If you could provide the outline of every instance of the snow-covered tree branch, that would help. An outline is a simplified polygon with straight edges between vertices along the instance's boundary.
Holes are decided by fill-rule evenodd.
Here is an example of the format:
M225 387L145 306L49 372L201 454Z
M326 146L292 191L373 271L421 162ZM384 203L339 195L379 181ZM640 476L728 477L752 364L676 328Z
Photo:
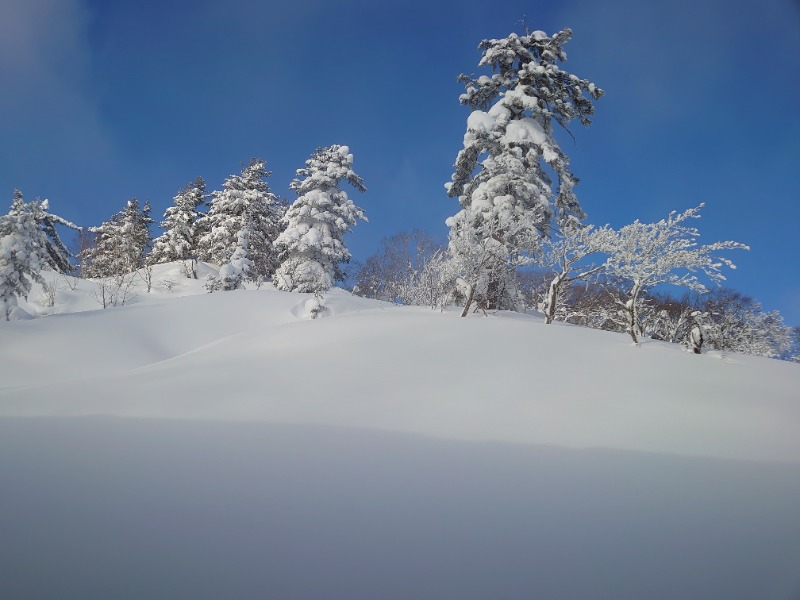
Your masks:
M749 249L746 245L732 241L717 242L706 245L698 245L699 230L684 224L687 220L699 218L703 204L679 214L673 211L667 218L654 223L642 223L637 220L616 232L611 242L612 251L606 265L607 273L625 282L627 287L624 297L619 300L627 320L627 330L635 344L643 335L640 313L642 293L660 284L679 286L700 293L707 291L706 285L698 276L705 276L710 282L718 284L725 280L722 267L736 268L730 260L719 256L717 252L738 249Z
M568 219L560 229L555 230L549 239L545 242L543 255L539 262L549 267L553 273L540 308L544 314L546 323L552 323L563 287L577 281L585 280L603 269L604 263L599 264L583 262L594 254L611 251L614 233L608 226L597 229L590 225L584 226Z

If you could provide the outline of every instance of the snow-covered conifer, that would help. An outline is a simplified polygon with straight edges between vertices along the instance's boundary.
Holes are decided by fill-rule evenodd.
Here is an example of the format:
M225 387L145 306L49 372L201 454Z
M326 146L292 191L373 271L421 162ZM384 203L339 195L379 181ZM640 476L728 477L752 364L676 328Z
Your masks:
M277 289L290 291L315 292L327 290L342 277L341 264L349 261L350 253L344 245L343 236L360 220L367 220L363 212L339 186L344 180L361 192L366 191L363 181L352 169L353 157L347 146L333 145L318 149L306 162L306 167L297 170L298 177L289 185L299 196L288 209L284 218L285 229L276 240L276 245L281 252L281 263L273 279Z
M246 225L239 233L235 250L229 262L220 269L219 278L223 290L229 291L241 288L242 282L247 278L250 271L253 267L253 262L248 258L250 228Z
M243 169L241 175L232 175L224 182L223 190L213 192L208 214L199 219L197 224L204 232L199 239L198 254L201 259L220 265L228 264L237 247L239 236L248 218L253 222L248 233L248 255L253 264L248 276L251 279L266 278L273 274L278 264L277 252L274 247L274 242L281 229L281 221L285 208L276 195L270 191L266 178L271 176L262 159L254 158Z
M70 261L72 254L61 240L55 225L60 225L78 232L82 229L77 225L59 216L49 212L49 200L37 200L30 203L30 208L33 212L40 229L45 235L46 242L45 246L46 255L43 259L43 266L57 272L66 274L72 272L74 268Z
M39 202L25 203L21 193L16 189L10 212L0 218L0 313L5 321L11 319L17 309L17 297L27 298L33 282L44 283L40 273L42 267L48 264L47 236L40 228L40 222L36 214L42 209Z
M106 277L130 273L143 266L151 243L151 236L149 228L153 221L150 215L150 205L146 202L141 210L136 198L127 202L126 207L107 221L96 227L89 228L89 231L95 234L95 244L84 251L82 258L86 261L82 269L86 277Z
M468 288L466 312L474 298L491 306L501 304L500 290L514 280L503 273L526 261L555 215L560 222L584 216L573 190L578 181L569 170L569 162L553 135L553 121L564 127L575 117L587 127L595 108L589 98L598 99L604 92L592 83L561 70L557 63L567 59L562 46L573 36L569 28L550 36L541 31L522 36L512 34L505 38L484 40L478 45L483 54L479 66L492 68L494 74L473 79L465 75L458 77L468 88L459 100L474 110L468 118L463 148L458 155L452 180L446 187L450 196L458 196L462 211L449 220L452 255L467 265L481 268L463 273ZM556 176L555 184L545 167ZM486 296L480 299L481 288Z
M642 223L638 221L623 227L615 233L609 245L610 253L606 266L607 273L625 283L627 292L619 301L623 308L627 330L634 342L638 343L644 332L640 315L643 293L659 284L668 284L684 287L700 294L708 290L696 273L704 274L711 282L718 284L726 279L720 270L723 265L736 268L730 260L716 256L718 251L737 249L750 249L745 245L737 242L727 241L698 246L696 240L700 235L698 229L682 224L689 219L698 218L701 205L679 214L673 211L668 218L654 223Z
M186 184L173 199L173 205L167 208L164 214L163 220L160 225L165 232L153 242L153 249L149 256L149 263L154 264L182 260L192 260L197 256L198 234L199 230L197 222L201 215L199 208L204 204L205 192L205 182L201 176L192 182Z

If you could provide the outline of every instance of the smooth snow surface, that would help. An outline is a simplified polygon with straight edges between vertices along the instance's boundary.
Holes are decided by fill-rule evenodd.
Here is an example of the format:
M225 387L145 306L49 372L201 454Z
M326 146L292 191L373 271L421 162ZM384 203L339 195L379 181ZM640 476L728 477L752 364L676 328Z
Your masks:
M133 305L93 310L90 281L62 291L50 316L0 326L0 598L423 598L794 599L800 590L800 366L739 355L691 355L672 345L650 342L632 348L626 336L559 325L545 326L538 317L506 313L468 317L365 300L334 289L324 299L327 310L312 322L307 316L308 295L264 289L203 294L203 281L182 278L179 265L157 266L152 294L140 290ZM19 305L31 314L43 313L35 292Z

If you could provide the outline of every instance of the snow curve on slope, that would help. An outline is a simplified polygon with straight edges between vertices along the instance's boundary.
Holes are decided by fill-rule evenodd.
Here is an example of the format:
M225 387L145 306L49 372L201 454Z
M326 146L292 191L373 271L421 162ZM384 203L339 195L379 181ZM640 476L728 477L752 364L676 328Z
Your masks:
M335 289L326 295L327 318L308 320L298 310L311 296L264 289L205 294L201 281L182 279L179 291L156 287L129 306L0 325L0 499L5 512L0 543L0 591L9 598L74 597L83 600L157 598L305 598L309 600L485 598L660 600L699 598L782 600L800 592L800 454L798 450L800 366L739 355L691 355L674 345L650 342L632 348L626 336L556 324L513 312L469 317L366 300ZM83 282L54 313L95 308Z
M724 360L688 354L677 346L653 342L632 348L625 336L567 326L544 326L538 318L510 313L461 319L454 313L388 305L334 291L326 301L332 312L330 319L300 320L292 313L309 295L262 290L213 294L109 311L90 319L47 319L47 334L63 345L80 335L89 340L119 339L121 358L108 351L102 370L83 362L87 357L57 357L72 379L34 377L27 357L6 363L25 386L4 385L0 390L0 416L93 415L327 425L396 431L447 439L604 448L723 458L800 462L800 406L795 391L800 385L798 365L740 355ZM20 334L14 345L22 357L44 356L37 364L48 363L40 345Z

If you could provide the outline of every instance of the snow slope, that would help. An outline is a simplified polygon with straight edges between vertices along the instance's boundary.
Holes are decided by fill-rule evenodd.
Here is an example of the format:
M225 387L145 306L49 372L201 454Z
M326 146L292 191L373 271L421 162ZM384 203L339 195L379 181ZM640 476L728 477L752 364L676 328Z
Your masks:
M0 597L186 598L797 598L800 584L800 366L740 355L690 355L673 345L651 342L632 348L627 336L543 323L540 318L509 313L460 319L457 315L370 301L333 289L324 318L311 321L305 315L306 296L267 289L205 294L201 282L181 278L178 265L158 266L152 293L139 292L135 304L94 311L89 281L63 291L51 317L0 325L0 501ZM45 310L34 302L21 306L33 314Z

